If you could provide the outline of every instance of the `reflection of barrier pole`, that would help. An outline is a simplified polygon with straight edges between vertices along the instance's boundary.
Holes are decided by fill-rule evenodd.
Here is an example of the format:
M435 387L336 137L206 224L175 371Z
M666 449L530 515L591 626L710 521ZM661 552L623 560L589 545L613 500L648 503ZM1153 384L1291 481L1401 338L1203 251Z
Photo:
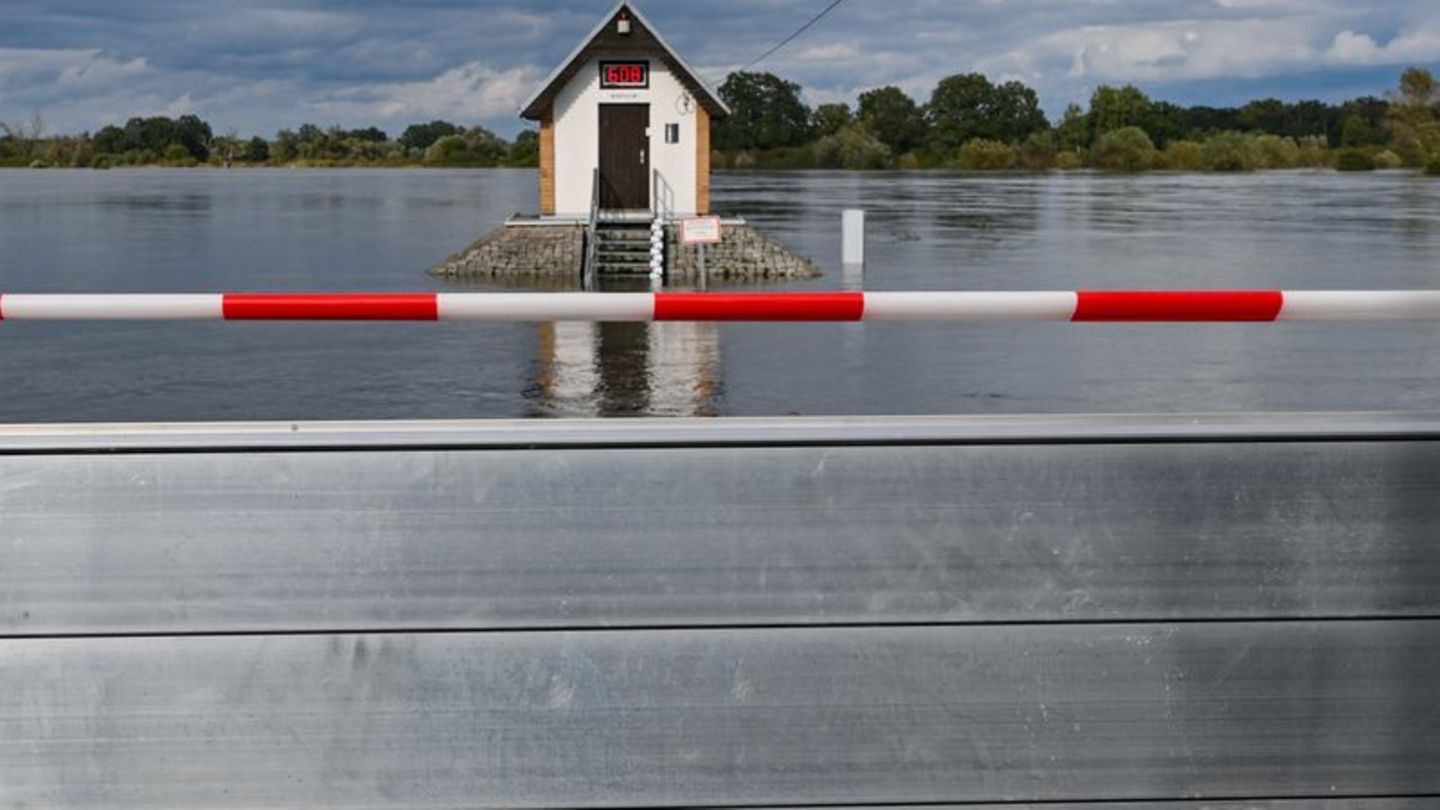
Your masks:
M847 289L863 289L864 283L866 228L866 215L864 210L844 210L842 217L842 256L844 283Z
M1035 321L1111 322L1424 321L1440 321L1440 291L1119 291L1111 292L869 292L712 294L708 293L318 293L143 294L139 295L0 294L0 321L51 320L454 321L536 322L765 321L915 321L982 322Z

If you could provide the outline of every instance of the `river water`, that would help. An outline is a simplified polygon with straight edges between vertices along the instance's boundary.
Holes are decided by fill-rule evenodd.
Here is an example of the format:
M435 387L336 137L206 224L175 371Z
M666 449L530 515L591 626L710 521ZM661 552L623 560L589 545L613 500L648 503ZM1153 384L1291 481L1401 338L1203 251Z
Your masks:
M220 324L6 323L0 326L0 422L621 416L1188 412L1316 410L1432 410L1440 408L1440 329L1433 325L732 325ZM1299 172L1237 176L993 176L819 173L731 174L716 177L716 204L816 258L830 273L823 279L768 289L834 289L858 282L839 273L840 210L860 206L870 211L869 269L862 285L871 290L1145 288L1437 288L1440 279L1440 182L1408 174L1343 175ZM0 171L0 292L98 292L460 289L422 271L534 203L534 173L518 171Z

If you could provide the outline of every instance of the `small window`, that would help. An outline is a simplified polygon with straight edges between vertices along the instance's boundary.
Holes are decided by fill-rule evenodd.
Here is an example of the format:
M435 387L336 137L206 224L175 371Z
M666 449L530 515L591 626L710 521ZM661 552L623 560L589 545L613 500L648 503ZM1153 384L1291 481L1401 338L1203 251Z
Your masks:
M668 144L678 144L680 141L680 124L665 124L665 142Z

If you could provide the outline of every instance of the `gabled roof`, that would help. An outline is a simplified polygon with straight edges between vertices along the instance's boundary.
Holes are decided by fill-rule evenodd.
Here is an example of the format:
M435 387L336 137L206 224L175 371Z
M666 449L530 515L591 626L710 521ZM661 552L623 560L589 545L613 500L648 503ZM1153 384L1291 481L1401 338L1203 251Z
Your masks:
M600 53L619 56L633 53L637 56L650 56L658 52L671 70L714 118L730 115L730 110L711 86L693 70L663 38L658 31L631 2L620 2L582 42L578 48L547 78L541 88L524 103L521 114L524 119L539 120L551 106L561 90L584 66L593 55ZM632 34L619 35L616 25L621 13L628 13L632 22Z

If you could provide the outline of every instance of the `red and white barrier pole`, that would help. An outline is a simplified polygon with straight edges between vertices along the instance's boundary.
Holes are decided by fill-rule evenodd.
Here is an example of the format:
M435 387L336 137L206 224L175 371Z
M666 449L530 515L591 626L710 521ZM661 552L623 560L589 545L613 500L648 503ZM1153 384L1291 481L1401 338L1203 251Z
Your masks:
M786 322L894 322L901 321L996 322L1020 321L1131 322L1418 321L1440 320L1440 291L1116 291L1108 292L865 292L716 294L708 293L307 293L143 294L0 294L0 321L102 320L359 321L626 322L671 321Z

